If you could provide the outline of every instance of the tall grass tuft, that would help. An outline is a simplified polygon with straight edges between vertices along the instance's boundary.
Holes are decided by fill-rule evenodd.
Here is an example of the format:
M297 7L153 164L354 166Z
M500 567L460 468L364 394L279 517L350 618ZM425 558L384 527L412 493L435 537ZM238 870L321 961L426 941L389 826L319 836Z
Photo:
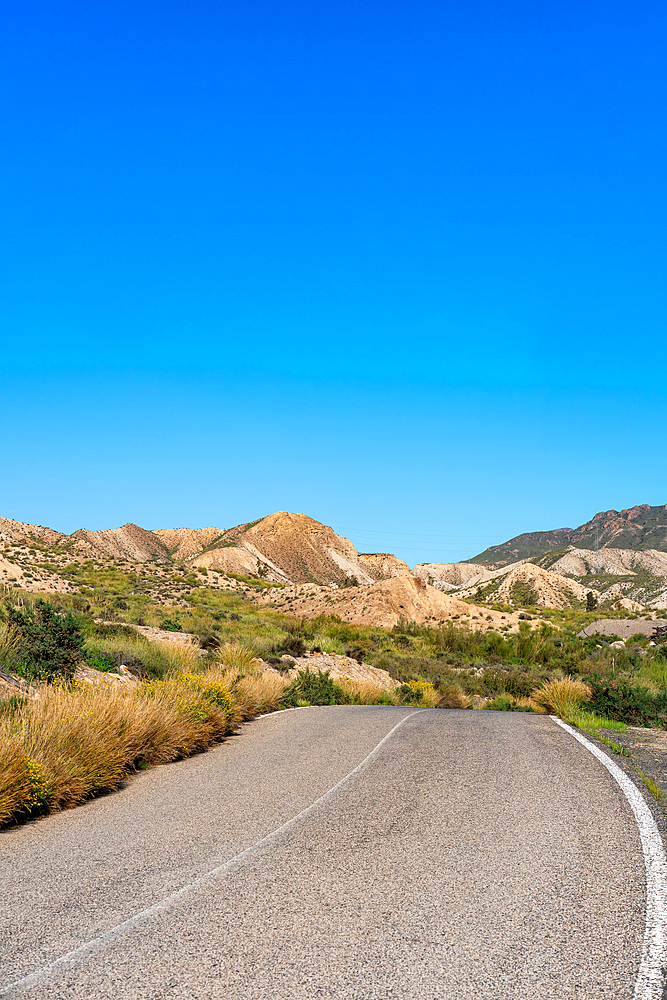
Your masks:
M343 690L350 704L371 705L377 704L394 705L399 703L399 697L395 692L371 680L367 681L358 680L348 677L337 679L337 682Z
M447 681L441 681L435 703L435 707L446 709L460 709L469 708L471 703L471 698L462 689L460 685L455 682ZM422 704L427 705L428 701L424 699Z
M584 681L567 678L557 678L544 683L541 687L532 691L531 701L536 711L554 714L566 720L575 716L580 705L589 701L592 696L591 688Z
M11 817L26 809L30 799L31 782L26 757L18 740L0 734L0 826L7 822Z
M217 659L226 666L239 671L243 671L248 670L254 667L256 663L256 654L254 650L250 645L240 642L223 644L217 652Z
M19 646L19 637L15 628L8 623L0 621L0 669L11 667Z

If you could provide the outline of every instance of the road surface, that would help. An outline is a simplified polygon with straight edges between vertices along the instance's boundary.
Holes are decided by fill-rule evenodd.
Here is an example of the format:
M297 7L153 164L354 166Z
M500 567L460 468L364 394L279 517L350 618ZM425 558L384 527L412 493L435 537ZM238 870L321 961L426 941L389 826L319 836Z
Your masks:
M422 710L374 706L305 709L263 717L208 753L134 776L121 790L73 810L0 833L0 997L131 1000L309 1000L315 998L430 1000L552 1000L631 1000L640 962L646 910L645 870L637 824L622 791L598 761L548 717L514 713Z

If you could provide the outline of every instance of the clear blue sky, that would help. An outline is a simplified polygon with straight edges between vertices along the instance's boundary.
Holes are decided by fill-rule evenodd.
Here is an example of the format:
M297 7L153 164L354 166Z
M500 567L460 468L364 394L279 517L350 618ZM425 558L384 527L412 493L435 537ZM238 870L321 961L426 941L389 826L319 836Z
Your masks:
M145 527L231 525L280 509L300 510L346 533L361 550L392 550L409 561L461 559L521 531L576 525L603 509L667 502L665 466L667 271L666 7L656 2L423 2L222 2L218 0L36 2L6 8L0 45L1 211L0 514L69 531L137 522Z

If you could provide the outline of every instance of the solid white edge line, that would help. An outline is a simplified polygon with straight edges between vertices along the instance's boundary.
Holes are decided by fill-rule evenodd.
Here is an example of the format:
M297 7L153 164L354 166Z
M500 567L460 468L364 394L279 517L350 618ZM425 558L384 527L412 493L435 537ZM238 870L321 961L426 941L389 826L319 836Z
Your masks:
M100 935L81 945L38 970L5 986L0 986L0 998L8 997L18 990L35 985L54 971L67 966L113 940L125 931L143 922L200 886L213 879L253 853L277 839L295 826L347 784L354 777L374 758L389 739L409 718L426 710L420 709L404 716L357 766L321 796L300 812L251 846L215 868L207 872L155 904L139 912Z
M667 964L667 862L661 837L652 814L641 793L633 782L611 758L572 727L553 715L549 717L582 744L607 770L620 787L630 805L638 827L642 846L646 873L646 924L640 966L634 990L634 1000L663 1000L665 968Z

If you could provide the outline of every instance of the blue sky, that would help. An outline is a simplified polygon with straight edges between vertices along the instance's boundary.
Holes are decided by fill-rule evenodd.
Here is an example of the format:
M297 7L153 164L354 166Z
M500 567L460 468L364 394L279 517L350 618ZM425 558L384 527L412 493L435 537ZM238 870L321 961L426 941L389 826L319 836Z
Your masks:
M361 550L393 550L408 561L461 559L521 531L580 524L598 510L667 502L664 476L666 269L666 8L658 3L399 2L366 3L58 2L8 10L0 43L1 210L0 515L65 529L110 527L131 520L148 527L230 525L280 509L300 510L346 533Z

